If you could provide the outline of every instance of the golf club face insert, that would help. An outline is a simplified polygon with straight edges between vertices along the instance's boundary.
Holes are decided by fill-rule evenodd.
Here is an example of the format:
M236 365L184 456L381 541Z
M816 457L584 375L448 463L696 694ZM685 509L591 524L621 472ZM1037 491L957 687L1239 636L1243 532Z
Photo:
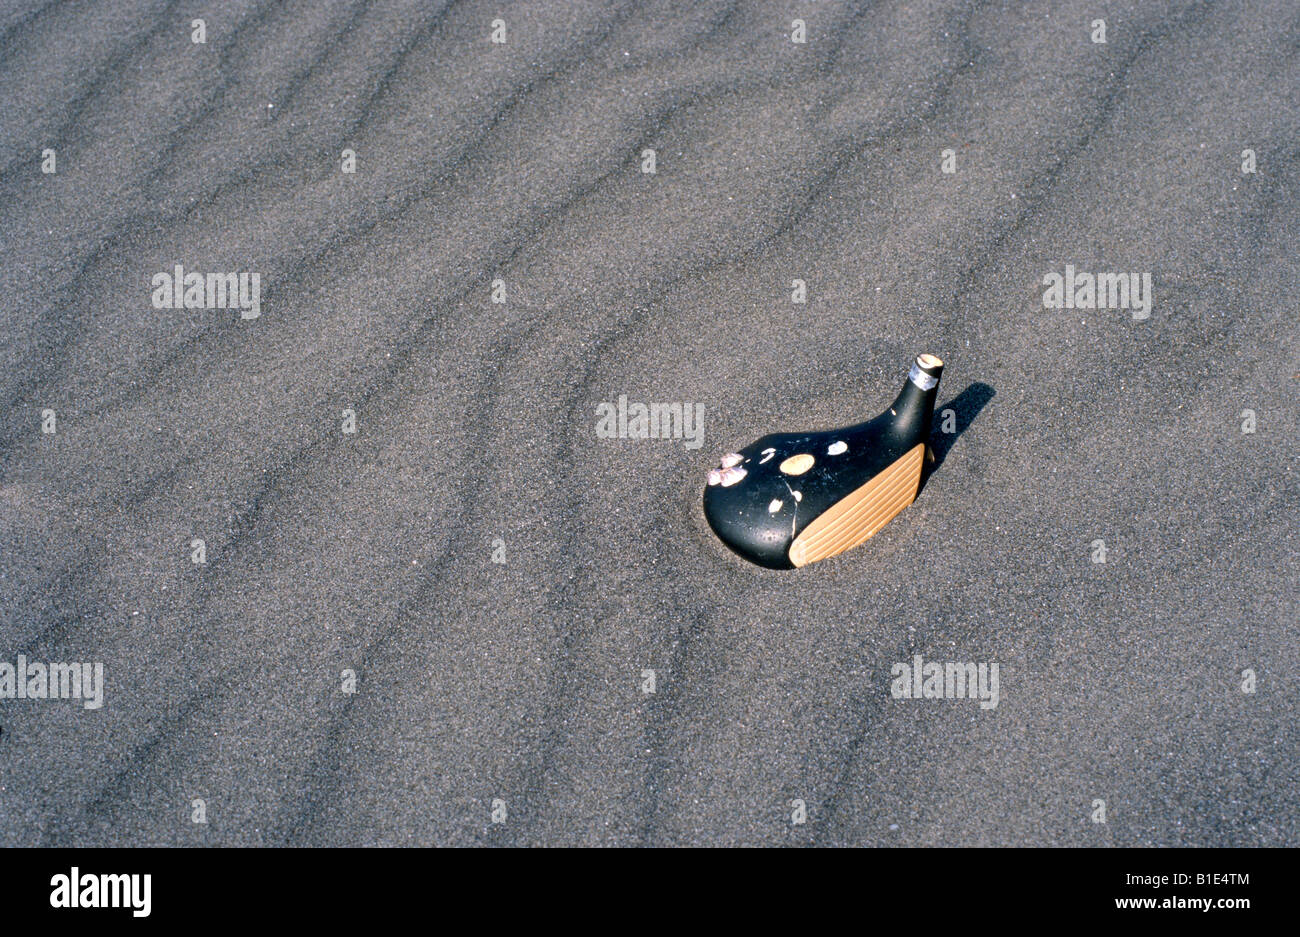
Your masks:
M943 361L926 353L916 358L901 392L891 406L874 419L837 429L819 432L770 434L722 457L717 467L709 471L703 497L704 516L713 531L736 554L761 566L776 569L800 567L848 550L870 538L917 496Z

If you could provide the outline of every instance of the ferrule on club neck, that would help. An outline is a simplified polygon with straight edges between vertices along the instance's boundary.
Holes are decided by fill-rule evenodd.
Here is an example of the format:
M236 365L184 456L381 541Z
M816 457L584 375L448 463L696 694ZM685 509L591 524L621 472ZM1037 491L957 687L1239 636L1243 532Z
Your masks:
M943 361L936 356L929 353L918 355L911 368L909 375L909 380L923 391L928 391L936 387L943 369Z

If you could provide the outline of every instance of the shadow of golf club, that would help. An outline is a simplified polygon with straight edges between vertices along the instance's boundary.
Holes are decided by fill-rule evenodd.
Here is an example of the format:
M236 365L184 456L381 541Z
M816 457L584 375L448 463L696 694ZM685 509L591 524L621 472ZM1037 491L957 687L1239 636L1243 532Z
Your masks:
M995 388L980 382L975 382L946 404L936 408L933 427L929 443L934 459L923 473L918 492L919 497L931 475L939 470L957 439L967 431L982 410L996 394ZM945 410L953 410L955 430L950 433L942 431Z

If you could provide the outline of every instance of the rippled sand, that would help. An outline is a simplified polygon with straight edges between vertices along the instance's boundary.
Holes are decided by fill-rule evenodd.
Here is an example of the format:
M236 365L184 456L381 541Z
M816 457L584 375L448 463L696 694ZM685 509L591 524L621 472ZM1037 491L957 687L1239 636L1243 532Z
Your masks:
M7 844L1290 844L1297 836L1298 511L1300 14L1293 3L945 3L510 3L504 44L489 41L500 4L223 3L206 16L206 43L191 41L192 10L167 3L9 3L0 28L0 661L102 661L105 704L0 699L0 842ZM922 350L947 360L940 396L960 434L935 437L944 459L917 501L863 548L795 573L768 573L730 556L702 524L699 491L717 456L772 430L837 426L880 412ZM893 699L890 667L918 655L937 661L1000 663L1000 705ZM702 444L597 437L598 404L627 399L705 405ZM152 277L174 268L260 274L262 311L154 307ZM1151 273L1152 310L1043 308L1044 275L1077 271Z

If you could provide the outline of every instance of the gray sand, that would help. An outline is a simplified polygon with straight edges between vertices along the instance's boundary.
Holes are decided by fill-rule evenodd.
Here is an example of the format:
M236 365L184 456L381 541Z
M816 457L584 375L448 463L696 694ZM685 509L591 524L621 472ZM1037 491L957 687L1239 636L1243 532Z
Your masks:
M402 4L57 2L8 2L0 19L0 661L103 662L104 701L0 699L0 844L357 844L1300 845L1298 421L1300 378L1300 12L1294 3L1085 2L681 3ZM700 487L719 455L772 430L842 426L883 410L921 350L947 360L940 398L959 424L920 499L864 547L798 572L764 572L727 553L701 520ZM892 665L923 659L1000 664L1000 704L893 698ZM190 271L259 273L261 317L223 308L153 308L151 278L179 263ZM704 444L596 437L596 405L618 400L704 404ZM1151 273L1150 318L1119 309L1044 309L1044 274L1077 271ZM192 18L206 17L207 43L191 42ZM488 41L496 16L507 20L506 44ZM793 17L807 21L808 42L790 41ZM792 280L807 281L807 303L791 303Z

